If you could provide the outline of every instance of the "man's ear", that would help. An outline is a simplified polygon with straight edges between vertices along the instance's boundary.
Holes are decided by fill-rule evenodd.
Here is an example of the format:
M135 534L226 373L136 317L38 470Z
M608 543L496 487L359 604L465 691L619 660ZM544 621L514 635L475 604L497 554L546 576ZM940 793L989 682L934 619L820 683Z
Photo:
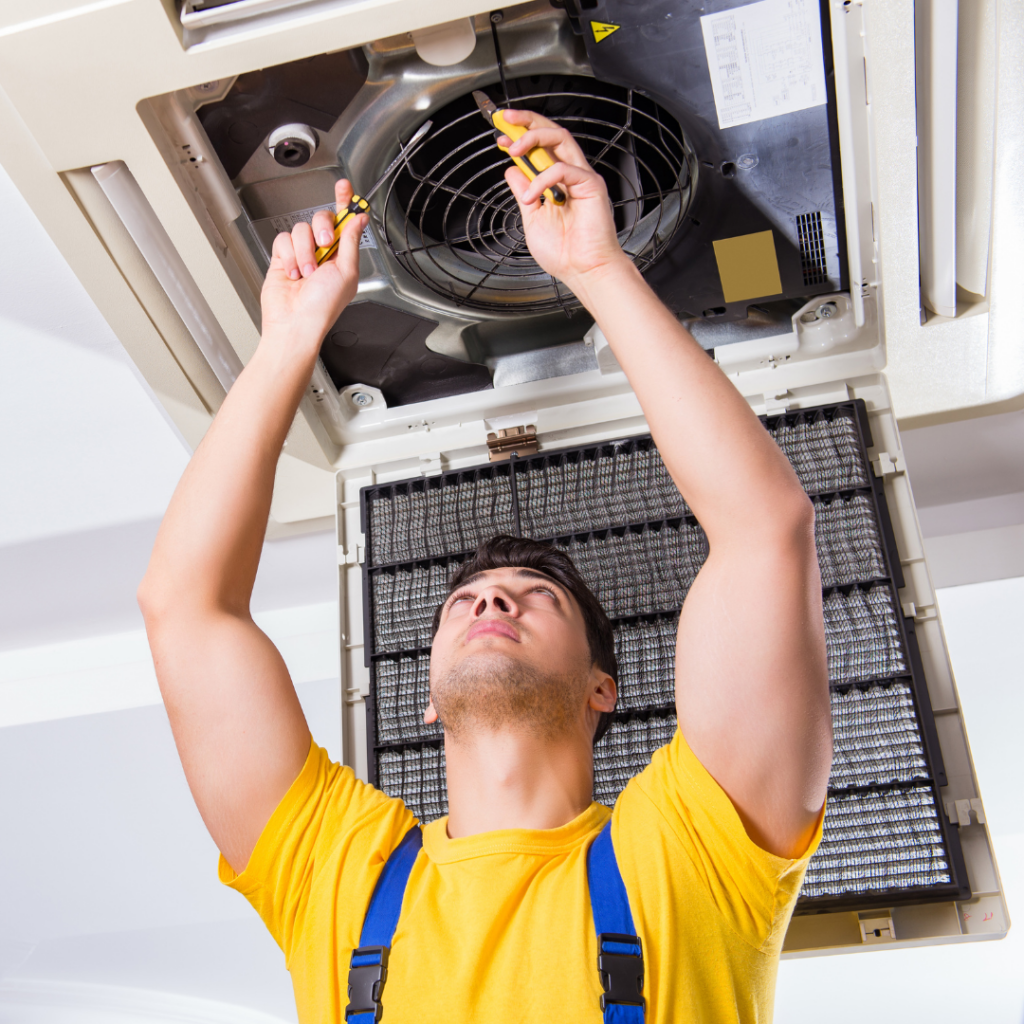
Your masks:
M588 701L588 706L598 712L610 712L614 710L617 698L617 687L614 679L594 665L591 670L592 687L590 697Z
M423 722L428 725L432 724L438 720L438 715L431 698L424 713Z

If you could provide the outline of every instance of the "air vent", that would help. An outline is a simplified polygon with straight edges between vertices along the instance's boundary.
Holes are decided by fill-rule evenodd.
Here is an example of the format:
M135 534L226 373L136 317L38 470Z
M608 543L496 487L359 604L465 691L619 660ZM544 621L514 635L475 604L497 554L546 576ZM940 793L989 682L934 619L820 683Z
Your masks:
M418 281L465 310L543 312L577 305L575 297L537 266L526 245L518 207L503 177L509 159L495 147L494 135L468 94L430 114L437 129L396 178L389 192L384 219L386 242L400 262ZM591 163L606 180L614 208L620 243L642 269L655 262L679 227L690 200L692 154L678 121L655 103L628 89L577 76L535 76L509 81L509 102L493 88L491 97L500 105L536 110L572 131Z
M803 279L804 286L822 285L828 283L828 275L821 214L816 212L798 215L796 219Z

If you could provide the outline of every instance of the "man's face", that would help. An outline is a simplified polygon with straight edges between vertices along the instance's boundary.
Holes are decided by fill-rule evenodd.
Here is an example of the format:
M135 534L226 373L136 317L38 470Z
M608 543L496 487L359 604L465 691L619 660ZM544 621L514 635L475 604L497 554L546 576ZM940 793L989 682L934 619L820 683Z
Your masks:
M453 592L444 605L431 656L431 704L426 717L429 722L438 716L449 733L457 736L462 729L523 728L553 736L581 729L592 731L591 722L614 701L614 683L592 664L582 612L572 595L544 574L525 568L504 568L483 571Z

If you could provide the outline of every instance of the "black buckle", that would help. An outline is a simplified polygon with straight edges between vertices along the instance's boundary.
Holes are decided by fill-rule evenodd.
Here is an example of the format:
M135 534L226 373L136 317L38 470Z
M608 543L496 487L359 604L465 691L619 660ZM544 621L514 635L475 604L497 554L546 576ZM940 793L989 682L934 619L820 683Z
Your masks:
M382 1013L381 996L386 979L389 954L389 946L370 946L356 949L352 951L348 979L348 995L349 1001L345 1011L346 1021L350 1015L362 1013L373 1012L375 1021L380 1021ZM370 956L377 956L379 962L355 965L356 959Z
M598 960L599 975L604 992L601 998L601 1007L603 1011L608 1003L645 1006L643 995L644 967L641 942L638 936L613 933L603 933L598 936L599 955ZM635 954L620 952L605 952L606 943L635 946L639 952Z

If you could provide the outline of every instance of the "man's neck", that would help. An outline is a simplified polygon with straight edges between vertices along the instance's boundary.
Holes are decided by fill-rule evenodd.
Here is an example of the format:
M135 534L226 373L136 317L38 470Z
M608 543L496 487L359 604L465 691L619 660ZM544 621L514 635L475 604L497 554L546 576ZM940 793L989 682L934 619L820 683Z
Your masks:
M448 836L458 838L501 829L552 829L568 824L592 803L593 767L592 748L585 736L553 739L506 731L463 733L457 740L447 734L445 744L449 807Z

